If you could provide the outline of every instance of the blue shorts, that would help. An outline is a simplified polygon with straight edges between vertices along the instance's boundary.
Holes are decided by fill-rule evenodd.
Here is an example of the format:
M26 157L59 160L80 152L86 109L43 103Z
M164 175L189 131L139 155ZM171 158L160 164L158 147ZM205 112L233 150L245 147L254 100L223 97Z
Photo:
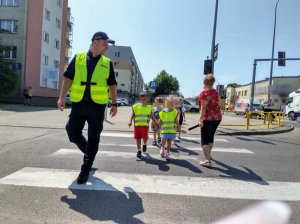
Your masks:
M176 135L177 134L162 134L162 139L168 139L172 140L175 139Z

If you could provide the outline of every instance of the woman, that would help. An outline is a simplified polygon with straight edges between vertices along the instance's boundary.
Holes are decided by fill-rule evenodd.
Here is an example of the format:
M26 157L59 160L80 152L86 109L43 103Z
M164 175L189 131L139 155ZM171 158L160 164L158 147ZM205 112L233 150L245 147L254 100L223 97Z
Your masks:
M206 160L200 161L200 165L207 167L211 167L211 152L213 145L215 132L222 119L222 116L219 104L219 95L217 91L213 87L215 80L214 76L211 74L209 74L204 77L204 88L201 92L199 96L199 109L200 113L199 120L199 125L201 128L201 143L205 158Z

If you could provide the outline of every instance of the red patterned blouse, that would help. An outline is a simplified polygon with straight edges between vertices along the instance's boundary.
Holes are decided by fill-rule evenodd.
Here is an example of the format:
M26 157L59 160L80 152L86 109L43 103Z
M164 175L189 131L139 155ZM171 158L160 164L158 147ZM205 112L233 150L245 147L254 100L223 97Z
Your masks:
M219 96L218 92L214 89L205 89L201 91L199 97L199 110L201 110L201 100L205 100L207 103L207 105L206 110L204 116L204 120L222 120L222 116L220 108L218 103L219 101Z

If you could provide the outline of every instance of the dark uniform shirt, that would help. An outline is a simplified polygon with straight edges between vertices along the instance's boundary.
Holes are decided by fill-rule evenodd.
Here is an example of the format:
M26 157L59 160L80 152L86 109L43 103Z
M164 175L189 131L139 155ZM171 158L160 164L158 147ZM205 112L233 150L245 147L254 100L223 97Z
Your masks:
M87 83L90 83L92 76L94 70L98 62L101 57L101 55L94 57L93 58L91 50L87 54ZM75 69L76 55L75 55L64 73L64 77L73 80L75 75ZM109 76L107 82L107 84L108 86L117 85L117 84L114 71L112 62L110 62L110 69ZM84 94L84 97L90 97L90 84L87 84L86 87Z

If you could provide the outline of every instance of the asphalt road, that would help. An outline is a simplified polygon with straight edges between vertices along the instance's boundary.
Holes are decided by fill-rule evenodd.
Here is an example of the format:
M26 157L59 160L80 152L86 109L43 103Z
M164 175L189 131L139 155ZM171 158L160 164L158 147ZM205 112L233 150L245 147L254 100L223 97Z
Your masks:
M290 205L293 211L291 223L300 223L300 160L300 129L296 127L293 132L282 134L263 136L216 136L215 149L213 153L213 169L199 167L199 159L203 157L197 137L184 136L181 142L174 146L172 151L173 161L169 163L158 156L159 149L149 145L147 154L140 160L135 157L135 147L130 133L104 132L101 138L100 148L89 182L86 186L78 186L75 181L81 166L82 156L73 144L69 143L65 131L61 129L24 128L0 126L0 223L91 223L96 220L106 223L210 223L235 211L263 200L273 199L283 201Z

